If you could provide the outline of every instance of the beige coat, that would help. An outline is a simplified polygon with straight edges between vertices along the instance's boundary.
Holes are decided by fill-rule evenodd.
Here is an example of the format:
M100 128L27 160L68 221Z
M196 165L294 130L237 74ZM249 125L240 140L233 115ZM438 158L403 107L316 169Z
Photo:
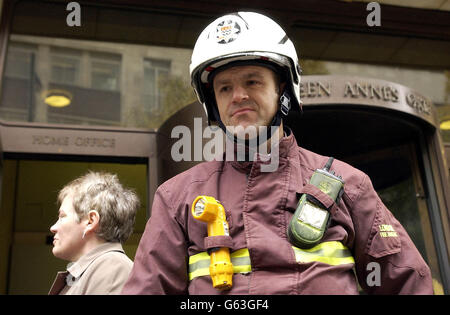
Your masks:
M112 294L119 294L131 271L133 263L126 255L120 243L110 243L108 242L97 247L83 256L78 261L68 265L67 271L59 272L49 292L49 295L89 295Z

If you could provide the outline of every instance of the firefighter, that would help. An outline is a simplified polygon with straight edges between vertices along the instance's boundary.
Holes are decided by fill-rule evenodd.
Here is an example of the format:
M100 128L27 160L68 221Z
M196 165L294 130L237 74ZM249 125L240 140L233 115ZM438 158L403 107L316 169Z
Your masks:
M301 110L300 87L301 72L295 47L282 28L271 19L261 14L250 12L236 12L218 18L204 29L194 47L190 68L192 84L200 102L204 107L210 124L219 126L234 143L243 145L248 149L244 159L226 159L201 163L163 183L155 193L151 216L139 245L130 277L123 290L124 294L358 294L358 284L367 294L433 294L430 270L404 229L379 198L366 174L339 160L334 160L331 168L344 182L339 201L325 196L326 189L311 185L310 180L316 170L323 168L330 159L299 147L293 134L282 122L290 110ZM322 218L320 210L329 216L319 241L303 247L291 239L289 230L301 197L305 194L313 196L323 207L312 206L309 212L297 218L310 224L309 228ZM219 237L208 237L205 223L195 219L191 213L192 202L200 195L215 197L225 209L228 233ZM218 248L228 248L233 266L232 287L222 291L213 287L208 266L210 253ZM239 134L234 127L256 128L256 146L266 146L270 152L266 155L255 153L250 136ZM278 159L277 167L271 171L263 171L268 159L274 158Z

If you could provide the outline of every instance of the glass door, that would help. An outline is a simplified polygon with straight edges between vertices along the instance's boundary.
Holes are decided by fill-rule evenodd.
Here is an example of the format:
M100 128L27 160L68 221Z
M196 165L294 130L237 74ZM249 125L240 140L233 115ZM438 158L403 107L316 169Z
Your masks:
M423 183L423 176L417 156L420 156L414 142L376 150L366 153L345 158L343 160L366 173L371 179L375 189L384 203L405 228L412 240L431 269L435 294L443 294L443 290L440 270L430 221L430 217L427 202L427 195Z
M0 213L8 214L8 220L0 221L0 231L8 231L9 243L3 245L9 248L8 255L0 255L0 266L7 264L7 271L3 270L2 276L6 278L6 294L47 294L58 271L64 271L68 262L55 258L52 253L53 236L49 229L56 221L58 212L56 200L59 190L72 180L84 174L89 170L106 172L117 174L122 184L135 190L141 201L141 207L137 213L133 234L123 246L127 255L133 260L141 236L147 220L147 164L134 164L95 162L44 161L36 160L6 160L8 167L8 178L3 181L3 201Z

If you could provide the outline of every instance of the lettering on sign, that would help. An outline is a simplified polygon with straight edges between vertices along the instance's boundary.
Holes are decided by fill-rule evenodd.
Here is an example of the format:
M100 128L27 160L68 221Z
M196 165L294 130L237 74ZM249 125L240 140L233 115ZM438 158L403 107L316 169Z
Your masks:
M384 103L389 106L400 106L404 109L410 107L419 115L431 117L433 108L430 100L412 91L403 89L395 84L389 82L379 81L372 81L369 79L346 79L342 81L338 78L333 81L327 79L311 78L311 81L304 81L300 83L300 98L310 104L318 103L337 104L343 102L342 98L352 101L349 103L359 103L364 104L368 101L372 104L380 104Z
M75 141L75 146L80 147L98 147L113 148L115 145L115 139L99 138L91 138L87 137L85 138L81 137L77 137Z
M425 113L423 114L431 115L431 106L428 101L424 98L418 95L413 93L410 93L406 95L406 103L420 113Z
M310 82L300 83L300 96L301 98L308 97L320 97L324 96L329 97L331 96L331 83L328 83L330 82L325 83L318 81L312 81Z
M344 97L361 98L367 98L385 101L395 102L399 102L399 93L397 89L393 87L388 85L384 86L380 86L361 82L353 84L349 82L346 82L344 90Z
M67 137L59 137L49 136L33 135L32 138L32 144L35 145L39 145L50 146L54 145L59 146L68 146L69 144L69 138Z
M32 135L32 144L42 146L59 146L57 147L66 146L85 147L108 148L115 148L115 139L111 138L82 137L76 137L72 138L67 136L63 137L59 137L43 135Z

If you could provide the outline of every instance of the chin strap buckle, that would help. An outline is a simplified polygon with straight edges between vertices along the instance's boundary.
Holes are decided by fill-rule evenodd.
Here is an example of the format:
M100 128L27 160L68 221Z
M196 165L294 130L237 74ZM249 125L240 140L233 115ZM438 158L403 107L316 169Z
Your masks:
M290 101L290 99L287 93L285 91L280 98L281 110L282 114L285 116L287 116L289 112L291 106Z

